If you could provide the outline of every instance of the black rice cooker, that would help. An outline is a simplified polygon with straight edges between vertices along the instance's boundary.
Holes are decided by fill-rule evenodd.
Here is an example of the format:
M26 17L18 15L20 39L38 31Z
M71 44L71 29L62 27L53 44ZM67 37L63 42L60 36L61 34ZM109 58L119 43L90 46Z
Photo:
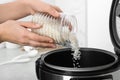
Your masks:
M80 68L74 68L72 58L73 56L70 54L72 53L71 48L58 49L58 50L51 51L41 56L36 62L36 72L38 80L120 80L120 39L118 35L116 23L116 17L120 18L119 17L119 11L115 11L120 9L118 8L119 2L119 0L113 0L113 1L110 14L110 32L111 38L114 48L115 53L114 53L104 50L92 48L80 48L81 53L81 59L79 60Z

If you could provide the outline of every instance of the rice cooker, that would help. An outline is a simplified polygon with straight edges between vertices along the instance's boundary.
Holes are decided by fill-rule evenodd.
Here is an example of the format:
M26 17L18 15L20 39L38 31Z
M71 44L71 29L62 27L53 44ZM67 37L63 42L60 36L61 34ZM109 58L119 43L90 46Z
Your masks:
M70 54L72 53L71 48L66 48L62 49L54 50L42 55L36 62L36 72L38 80L120 80L120 39L118 33L116 21L117 17L119 18L119 4L119 0L113 0L110 15L110 26L109 24L111 38L114 48L115 53L110 52L105 50L92 48L80 48L81 53L81 59L79 60L80 68L74 68L72 58L73 56ZM117 9L118 11L116 11Z

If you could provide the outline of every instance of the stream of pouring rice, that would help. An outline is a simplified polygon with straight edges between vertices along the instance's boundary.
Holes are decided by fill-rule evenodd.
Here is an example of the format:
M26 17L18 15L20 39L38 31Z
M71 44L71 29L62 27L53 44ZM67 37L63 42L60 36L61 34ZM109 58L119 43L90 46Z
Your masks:
M80 68L80 63L81 51L80 53L79 48L78 41L75 35L74 34L70 34L69 39L70 40L73 53L71 53L73 56L72 61L73 59L73 64L74 68Z

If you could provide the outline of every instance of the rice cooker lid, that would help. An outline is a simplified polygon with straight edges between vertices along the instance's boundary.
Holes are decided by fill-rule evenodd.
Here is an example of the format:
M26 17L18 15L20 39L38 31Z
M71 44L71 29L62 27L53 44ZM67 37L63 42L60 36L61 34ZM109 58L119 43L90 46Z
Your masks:
M110 31L110 37L111 37L111 40L115 50L115 52L117 51L118 53L120 49L120 35L118 30L119 30L119 27L117 26L118 25L118 20L120 24L120 21L119 20L120 20L120 16L119 15L120 15L120 12L119 12L120 10L119 9L120 9L120 4L119 4L119 0L113 0L113 2L112 2L111 11L110 10L109 31ZM118 10L119 10L119 11ZM119 20L118 19L119 19Z

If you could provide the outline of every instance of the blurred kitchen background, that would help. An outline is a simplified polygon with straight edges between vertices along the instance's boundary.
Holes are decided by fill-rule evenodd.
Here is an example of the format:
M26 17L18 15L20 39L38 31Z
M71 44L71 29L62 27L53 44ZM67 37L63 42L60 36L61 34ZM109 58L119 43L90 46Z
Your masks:
M63 11L63 12L75 15L77 18L78 26L78 30L77 37L79 40L79 46L82 47L91 47L103 49L110 51L113 51L113 47L110 39L109 30L109 17L110 9L112 1L113 0L44 0L47 2L51 4L53 4L59 6ZM0 0L0 4L12 1L14 0ZM30 16L28 17L27 17L23 19L20 20L29 21L31 20L31 16Z

